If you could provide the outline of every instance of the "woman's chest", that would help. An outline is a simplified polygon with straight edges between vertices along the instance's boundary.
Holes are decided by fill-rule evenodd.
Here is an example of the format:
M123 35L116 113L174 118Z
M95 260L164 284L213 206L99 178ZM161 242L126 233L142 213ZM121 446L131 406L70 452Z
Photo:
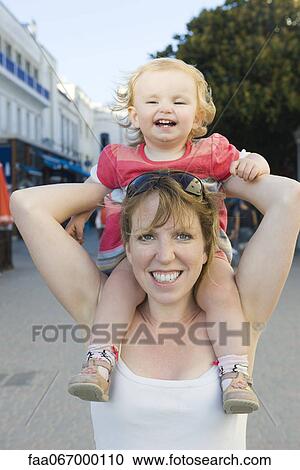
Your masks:
M210 368L215 358L212 346L207 335L207 330L205 326L205 315L200 312L196 313L188 323L168 322L154 325L145 319L138 311L132 323L127 336L127 344L122 347L122 357L130 369L135 373L140 376L158 379L173 380L180 380L197 378Z
M189 341L188 343L177 344L173 343L169 340L162 344L130 344L122 348L122 357L130 369L136 374L145 377L169 380L180 380L197 378L210 368L215 358L212 348L210 344L203 345L193 344Z

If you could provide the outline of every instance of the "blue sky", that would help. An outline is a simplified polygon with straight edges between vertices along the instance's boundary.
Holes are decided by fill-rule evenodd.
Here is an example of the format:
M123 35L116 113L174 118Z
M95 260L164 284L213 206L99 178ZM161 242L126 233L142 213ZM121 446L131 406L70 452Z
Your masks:
M58 63L58 72L60 76L79 85L92 100L105 104L111 101L114 89L121 80L124 73L131 71L148 60L148 54L164 48L171 42L173 34L182 34L186 32L186 24L204 8L210 9L223 4L224 0L110 0L53 0L49 1L33 0L3 0L4 5L12 12L21 23L29 22L32 18L37 22L38 32L38 39L54 56Z

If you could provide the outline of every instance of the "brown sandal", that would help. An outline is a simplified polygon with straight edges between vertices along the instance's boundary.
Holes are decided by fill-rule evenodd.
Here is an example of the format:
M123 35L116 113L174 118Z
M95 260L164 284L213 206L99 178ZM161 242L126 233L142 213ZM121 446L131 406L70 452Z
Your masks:
M68 392L72 395L87 401L105 402L109 400L109 392L111 375L113 368L112 363L100 358L89 358L83 365L80 373L72 377L68 385ZM98 369L99 366L106 368L108 372L108 379L105 379L100 373Z
M232 378L231 384L227 387L223 393L223 408L226 414L250 413L257 410L259 407L259 402L257 397L252 387L253 383L252 378L241 372L237 371L233 371L231 372L227 372L221 375L221 380Z

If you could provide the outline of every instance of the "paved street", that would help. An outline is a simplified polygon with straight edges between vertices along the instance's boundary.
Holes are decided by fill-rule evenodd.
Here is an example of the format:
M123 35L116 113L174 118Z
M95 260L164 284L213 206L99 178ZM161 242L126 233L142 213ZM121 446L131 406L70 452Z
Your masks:
M68 378L77 370L83 359L84 345L71 341L64 342L61 333L58 341L50 343L37 338L36 342L32 342L32 325L61 324L71 324L70 318L54 298L35 269L22 241L16 240L14 244L14 270L3 273L0 277L1 358L0 377L0 449L90 449L94 448L88 403L72 398L66 391ZM300 449L300 437L299 433L300 411L299 391L300 387L299 358L300 349L299 342L300 325L299 318L300 290L300 255L296 255L292 270L278 307L261 339L257 355L255 374L256 390L268 409L271 419L263 408L249 418L248 433L248 449ZM95 253L97 242L95 233L91 230L87 237L87 246L90 254Z

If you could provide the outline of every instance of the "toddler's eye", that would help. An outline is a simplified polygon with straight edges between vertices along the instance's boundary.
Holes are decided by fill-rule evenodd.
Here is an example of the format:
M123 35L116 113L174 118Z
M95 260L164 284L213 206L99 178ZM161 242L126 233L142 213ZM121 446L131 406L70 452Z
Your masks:
M182 105L187 104L184 102L176 101L175 104Z
M177 235L177 239L178 238L183 241L188 240L189 240L193 237L189 234L185 233L178 233Z
M157 101L147 101L146 104L157 104Z

